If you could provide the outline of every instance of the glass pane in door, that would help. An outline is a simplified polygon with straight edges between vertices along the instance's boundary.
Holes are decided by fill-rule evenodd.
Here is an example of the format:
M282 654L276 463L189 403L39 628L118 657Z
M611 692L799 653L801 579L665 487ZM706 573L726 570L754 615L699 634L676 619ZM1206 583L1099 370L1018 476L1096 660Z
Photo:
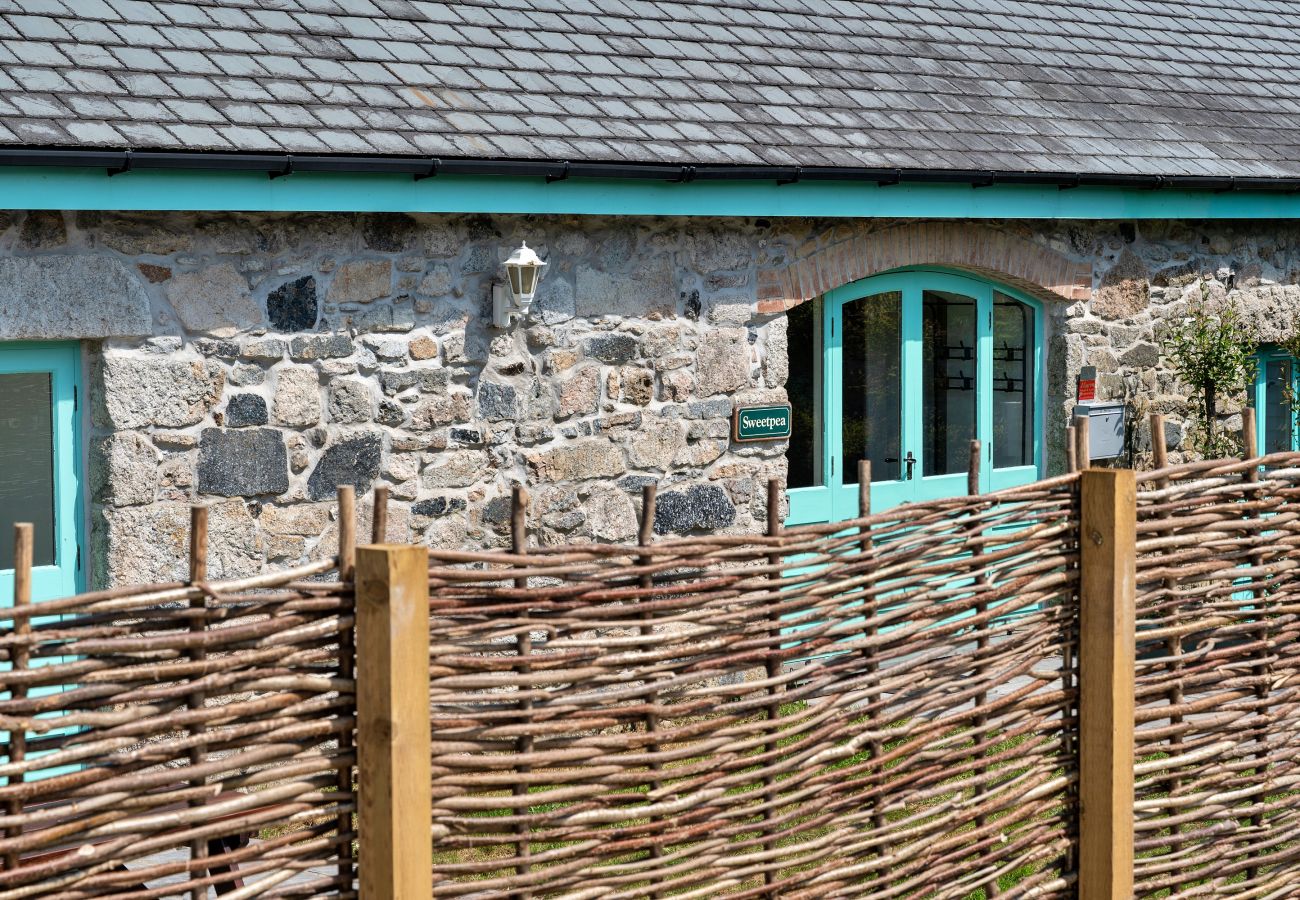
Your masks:
M1264 453L1285 452L1292 450L1293 416L1288 388L1292 377L1290 360L1272 359L1265 362L1265 389L1263 417L1264 431Z
M995 292L993 311L992 456L994 468L1034 465L1033 444L1034 408L1033 386L1036 380L1033 370L1033 312L1030 307L1008 296Z
M792 415L790 444L787 453L788 467L787 482L789 489L823 485L821 469L822 451L821 393L823 360L822 355L820 301L809 301L797 306L787 312L789 371L786 387Z
M969 441L976 437L977 329L977 306L976 299L944 291L924 291L922 306L922 424L923 474L927 476L963 473L969 469Z
M0 374L0 570L13 568L13 527L16 522L31 522L34 526L34 565L50 566L55 562L53 406L50 375L46 373L20 373L16 374Z
M897 480L903 477L901 463L901 404L902 294L896 291L873 295L845 304L842 309L843 334L842 345L842 484L858 483L858 464L861 459L870 459L873 481Z

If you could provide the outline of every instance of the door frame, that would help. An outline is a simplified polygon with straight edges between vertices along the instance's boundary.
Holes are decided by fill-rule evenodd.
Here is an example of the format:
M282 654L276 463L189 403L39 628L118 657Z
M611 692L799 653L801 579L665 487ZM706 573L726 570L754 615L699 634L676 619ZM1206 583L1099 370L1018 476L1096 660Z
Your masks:
M1267 404L1267 365L1272 362L1285 362L1289 364L1289 382L1293 397L1300 394L1300 364L1290 352L1276 345L1264 344L1258 350L1255 358L1256 370L1255 381L1250 392L1249 401L1256 411L1256 443L1261 453L1267 454L1267 436L1269 420L1269 410ZM1288 410L1290 448L1293 452L1300 443L1300 421L1293 410Z
M1043 303L1021 290L956 269L928 266L899 269L842 285L809 302L820 304L821 368L816 378L821 387L821 432L816 441L822 485L789 490L789 524L837 521L857 516L857 484L844 485L841 415L843 306L865 297L895 291L901 294L902 377L921 372L921 300L924 290L950 291L977 299L976 432L981 444L980 491L985 492L1029 483L1042 477L1045 466L1043 432L1046 386L1044 367L1045 319ZM994 470L991 464L993 447L993 302L995 291L1026 305L1032 313L1033 410L1032 435L1033 464ZM920 416L906 408L920 409L919 384L911 385L904 381L902 451L915 450L918 474L910 481L873 481L872 512L878 512L900 503L964 493L967 486L967 473L925 477Z
M85 554L81 552L85 534L80 417L78 408L81 391L82 372L80 343L73 342L0 342L0 374L49 372L51 381L56 542L54 564L33 568L33 600L37 601L72 595L84 589ZM13 569L0 570L0 605L9 606L13 598ZM13 541L13 534L2 534L0 540Z

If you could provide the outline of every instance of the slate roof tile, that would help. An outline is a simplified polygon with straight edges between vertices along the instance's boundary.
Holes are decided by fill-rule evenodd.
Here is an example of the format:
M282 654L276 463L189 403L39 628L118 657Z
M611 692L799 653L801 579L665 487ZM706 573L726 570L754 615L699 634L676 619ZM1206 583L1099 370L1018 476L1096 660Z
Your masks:
M69 134L81 142L90 145L119 144L123 142L123 136L112 126L104 122L90 119L80 119L76 121L67 123L65 127Z
M462 155L738 164L867 165L1245 175L1300 174L1300 50L1290 38L1300 20L1289 0L1169 0L1160 3L1102 0L917 0L901 5L863 0L492 0L192 0L0 0L0 144L127 146L168 149Z
M106 0L107 3L123 20L151 24L167 24L166 16L155 8L155 4L146 0Z
M159 124L151 122L141 122L121 121L114 124L117 130L125 136L126 141L135 146L148 147L165 146L175 138Z
M26 91L70 91L75 90L62 76L57 70L41 68L34 68L15 66L8 70L9 75Z

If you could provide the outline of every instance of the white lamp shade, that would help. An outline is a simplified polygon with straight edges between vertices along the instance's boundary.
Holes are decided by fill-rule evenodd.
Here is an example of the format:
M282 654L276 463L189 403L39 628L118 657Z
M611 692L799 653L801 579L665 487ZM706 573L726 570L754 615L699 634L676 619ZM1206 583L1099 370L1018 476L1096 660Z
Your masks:
M526 309L533 299L543 268L546 264L526 243L522 243L520 248L514 251L505 263L512 298L519 307Z

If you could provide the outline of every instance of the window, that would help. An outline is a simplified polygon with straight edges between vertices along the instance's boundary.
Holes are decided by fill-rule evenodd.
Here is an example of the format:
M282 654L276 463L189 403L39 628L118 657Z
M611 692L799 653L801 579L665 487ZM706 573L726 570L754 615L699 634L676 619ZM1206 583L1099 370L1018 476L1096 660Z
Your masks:
M80 549L81 519L77 412L80 359L76 344L0 344L0 602L11 603L13 574L13 535L15 522L32 522L34 531L33 599L40 600L73 594L82 586Z
M975 278L943 272L915 270L881 275L839 288L789 311L790 375L786 386L793 410L793 430L789 452L790 524L835 521L857 516L859 465L870 463L873 507L879 509L909 501L961 494L967 490L972 439L981 441L980 484L984 491L1030 482L1040 476L1041 317L1038 302Z

